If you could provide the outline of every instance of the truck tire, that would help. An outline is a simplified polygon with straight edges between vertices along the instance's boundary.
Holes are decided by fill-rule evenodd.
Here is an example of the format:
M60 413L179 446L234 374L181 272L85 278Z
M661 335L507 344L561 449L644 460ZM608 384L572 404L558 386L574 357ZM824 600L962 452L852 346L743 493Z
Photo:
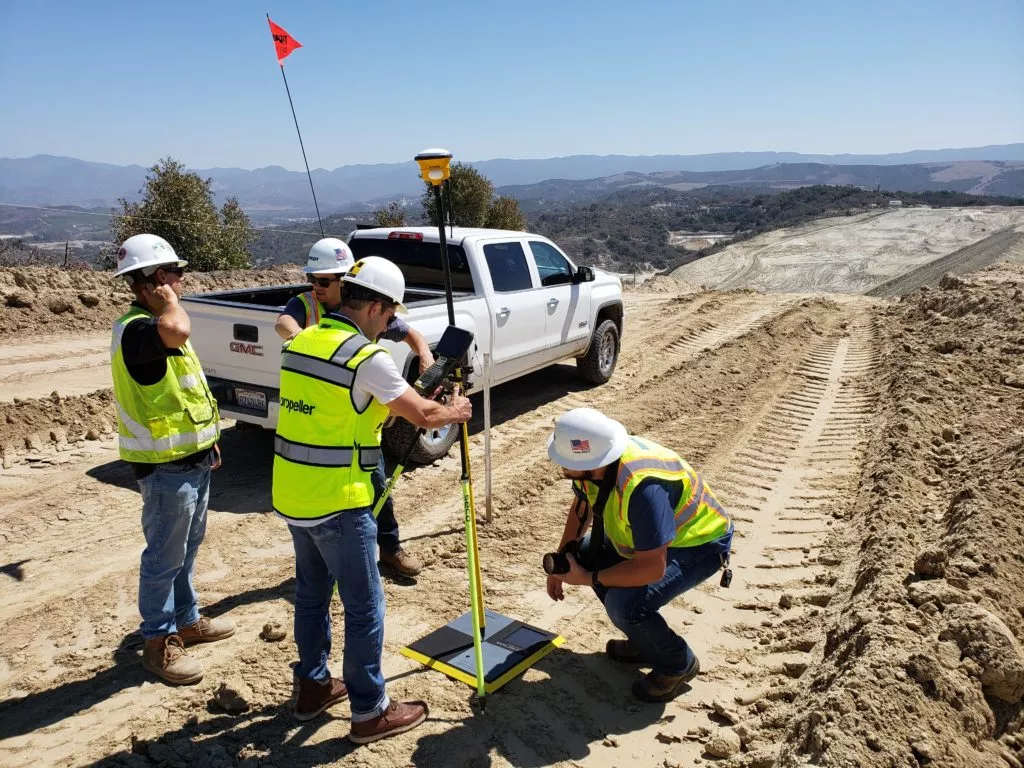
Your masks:
M451 425L426 431L423 435L417 435L419 429L404 419L396 419L395 423L383 431L384 448L397 460L401 460L415 439L415 443L409 455L409 462L421 465L431 464L445 457L459 436L459 425Z
M611 377L616 366L619 349L619 336L618 329L614 321L610 319L604 319L597 327L586 355L576 359L579 374L585 380L594 384L602 384L607 382Z

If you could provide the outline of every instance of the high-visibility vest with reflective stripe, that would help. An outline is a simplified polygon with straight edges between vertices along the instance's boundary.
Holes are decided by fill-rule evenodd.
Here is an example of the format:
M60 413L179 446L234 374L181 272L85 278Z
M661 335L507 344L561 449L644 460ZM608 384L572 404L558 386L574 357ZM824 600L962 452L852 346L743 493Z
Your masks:
M174 354L167 356L165 374L161 380L151 385L140 384L130 374L124 360L121 342L125 328L135 319L155 317L150 312L134 305L114 323L110 350L114 393L118 418L119 452L122 459L129 462L152 464L177 460L211 447L219 438L219 416L217 403L209 388L200 363L188 341Z
M322 307L316 297L314 292L310 291L299 295L298 297L305 307L306 319L304 327L307 328L319 324L322 317Z
M628 558L636 554L628 513L631 495L642 481L653 478L682 482L683 490L675 510L676 535L668 546L681 548L698 546L721 537L728 531L731 520L710 489L695 470L674 452L655 443L631 435L625 450L620 459L614 492L610 493L603 510L605 535L621 556ZM597 483L574 481L577 487L582 486L592 509L596 503L599 489Z
M371 476L380 459L382 426L390 410L374 398L359 412L353 400L352 386L359 367L374 354L389 354L385 348L371 342L349 323L326 317L318 325L302 331L286 345L282 353L280 388L280 408L276 432L272 493L274 510L284 517L297 520L321 520L347 510L371 506L374 496Z

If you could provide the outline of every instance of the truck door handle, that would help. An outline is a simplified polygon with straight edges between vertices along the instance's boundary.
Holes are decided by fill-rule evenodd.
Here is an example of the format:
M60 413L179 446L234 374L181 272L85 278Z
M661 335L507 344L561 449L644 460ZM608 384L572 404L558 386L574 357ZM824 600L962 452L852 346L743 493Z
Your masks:
M548 306L551 307L555 307L559 304L559 300L556 298L551 298L548 302Z
M497 318L507 317L510 313L510 309L506 307L502 307L496 314Z

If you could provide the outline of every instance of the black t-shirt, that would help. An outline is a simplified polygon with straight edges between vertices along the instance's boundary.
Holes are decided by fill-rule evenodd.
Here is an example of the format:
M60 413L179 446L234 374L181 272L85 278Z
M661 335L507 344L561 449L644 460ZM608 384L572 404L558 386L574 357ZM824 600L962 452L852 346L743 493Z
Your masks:
M156 317L144 317L133 320L125 327L121 340L122 355L128 372L137 383L144 386L156 384L165 376L167 369L167 358L173 356L183 356L181 349L167 349L158 333ZM141 479L151 473L155 465L131 462L136 479ZM199 464L212 449L206 449L172 463Z

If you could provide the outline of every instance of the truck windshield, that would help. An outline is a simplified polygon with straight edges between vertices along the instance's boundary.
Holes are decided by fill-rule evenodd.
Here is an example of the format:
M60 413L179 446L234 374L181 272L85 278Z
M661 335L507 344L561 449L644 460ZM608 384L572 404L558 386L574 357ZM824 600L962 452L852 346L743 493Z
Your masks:
M366 256L378 256L388 259L400 267L409 286L445 289L439 244L410 239L354 238L348 243L356 260ZM464 249L459 245L447 244L454 291L473 292L474 286Z

